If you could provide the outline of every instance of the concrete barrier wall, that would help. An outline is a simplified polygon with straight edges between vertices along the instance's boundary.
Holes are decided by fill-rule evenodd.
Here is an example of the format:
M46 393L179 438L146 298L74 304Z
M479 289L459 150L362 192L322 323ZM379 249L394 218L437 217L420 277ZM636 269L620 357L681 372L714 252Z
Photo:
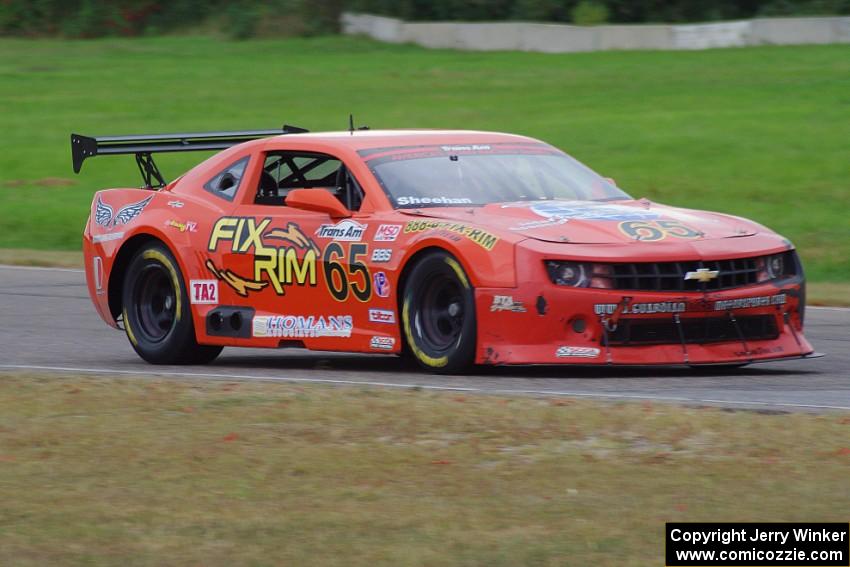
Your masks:
M692 50L759 45L781 45L850 43L850 17L766 18L738 21L680 25L656 25L652 24L581 26L520 22L469 23L465 22L410 22L368 14L344 13L341 19L343 33L350 35L365 35L388 43L412 43L426 47L489 51L498 50L512 50L556 53L607 50Z

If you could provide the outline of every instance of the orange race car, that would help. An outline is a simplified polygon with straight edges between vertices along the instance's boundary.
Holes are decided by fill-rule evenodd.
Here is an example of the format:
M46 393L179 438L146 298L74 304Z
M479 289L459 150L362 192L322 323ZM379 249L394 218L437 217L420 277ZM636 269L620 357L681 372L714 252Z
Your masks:
M153 364L204 363L213 360L224 346L303 347L314 350L411 354L425 369L454 373L474 364L694 365L733 364L810 356L814 350L803 335L805 288L802 267L791 243L763 226L738 217L665 206L631 196L549 144L523 136L473 131L351 131L316 133L284 125L282 130L101 137L71 136L74 171L78 172L86 157L134 153L146 187L100 190L94 197L83 239L88 287L99 314L112 327L123 327L136 353ZM223 150L167 184L151 157L157 152Z

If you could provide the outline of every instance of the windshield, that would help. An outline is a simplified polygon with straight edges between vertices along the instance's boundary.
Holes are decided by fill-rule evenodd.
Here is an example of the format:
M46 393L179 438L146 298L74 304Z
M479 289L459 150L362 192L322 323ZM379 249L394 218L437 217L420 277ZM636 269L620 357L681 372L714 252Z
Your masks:
M454 145L389 148L362 152L371 170L397 208L416 208L426 206L464 206L506 202L552 200L597 201L631 199L628 195L585 166L556 149L544 144L484 144L480 145Z

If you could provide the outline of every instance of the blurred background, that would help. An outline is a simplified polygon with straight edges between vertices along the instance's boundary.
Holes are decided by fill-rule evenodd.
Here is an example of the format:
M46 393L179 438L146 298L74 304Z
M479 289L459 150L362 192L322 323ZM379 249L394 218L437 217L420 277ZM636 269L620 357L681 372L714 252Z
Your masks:
M375 0L179 1L6 0L0 4L0 129L0 249L80 250L80 236L94 190L137 183L133 158L91 161L79 177L71 173L68 136L72 131L88 135L130 134L276 127L285 122L315 130L345 129L349 113L373 128L461 128L506 131L538 137L561 148L617 182L630 194L680 206L714 209L753 218L788 236L800 249L812 281L843 282L850 277L850 232L848 223L850 156L850 45L835 44L714 49L605 51L570 53L425 49L409 43L382 43L360 35L342 35L344 13L369 13L413 21L444 20L488 21L515 20L582 24L688 23L771 16L838 16L850 14L850 0L726 0L717 2L630 0ZM196 155L160 157L165 176L171 179L205 157ZM833 19L839 33L850 29L847 17ZM437 37L427 26L419 36Z

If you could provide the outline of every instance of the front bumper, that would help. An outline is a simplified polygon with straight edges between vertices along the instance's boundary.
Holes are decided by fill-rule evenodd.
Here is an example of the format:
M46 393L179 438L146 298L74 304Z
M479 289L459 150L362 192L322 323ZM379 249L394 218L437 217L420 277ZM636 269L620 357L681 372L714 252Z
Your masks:
M706 293L639 292L553 286L549 283L525 283L516 288L476 288L478 327L477 363L490 364L665 365L740 364L811 355L813 349L803 334L804 284L801 278Z

